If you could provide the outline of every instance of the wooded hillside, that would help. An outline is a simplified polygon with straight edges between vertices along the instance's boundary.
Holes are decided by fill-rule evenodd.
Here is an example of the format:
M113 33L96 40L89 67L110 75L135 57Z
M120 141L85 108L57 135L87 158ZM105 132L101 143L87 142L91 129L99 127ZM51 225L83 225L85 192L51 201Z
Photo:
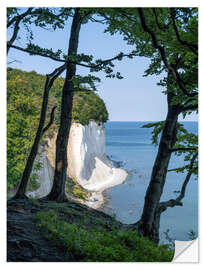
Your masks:
M34 139L34 135L36 131L40 115L40 110L42 99L44 83L47 76L38 74L35 71L27 72L17 69L8 68L7 75L7 154L8 189L15 188L19 183L25 164L28 155ZM108 119L108 113L105 105L103 101L96 93L84 88L75 91L74 96L72 117L73 115L73 121L86 125L92 120L99 122L106 122ZM47 132L45 136L52 136L53 132L56 131L59 124L60 118L59 119L61 92L63 86L64 80L63 78L57 78L50 93L48 108L47 122L48 124L51 111L54 106L57 105L55 120L53 124ZM32 176L34 179L35 175Z

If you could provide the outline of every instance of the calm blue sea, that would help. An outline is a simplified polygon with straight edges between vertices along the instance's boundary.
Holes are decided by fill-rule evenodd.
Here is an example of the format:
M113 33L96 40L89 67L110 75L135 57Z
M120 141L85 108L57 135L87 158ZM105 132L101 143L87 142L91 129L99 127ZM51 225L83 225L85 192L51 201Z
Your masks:
M126 181L121 185L116 186L106 191L106 195L108 199L107 203L103 207L104 212L116 215L116 218L124 223L128 224L136 222L140 217L143 209L145 192L148 186L153 165L157 151L157 147L154 147L151 143L151 133L152 129L144 128L140 128L145 124L150 122L106 122L106 152L113 160L122 161L123 163L123 168L130 172ZM166 242L164 233L169 229L169 236L174 239L184 241L189 240L189 234L191 230L197 234L198 228L198 181L193 177L188 184L185 196L183 200L183 206L177 206L173 208L169 208L161 215L160 234L161 242ZM180 190L181 186L184 180L185 174L179 173L169 172L167 176L166 183L161 200L166 200L177 197L178 193L173 192ZM198 130L198 122L181 122L187 130L197 134ZM176 157L173 153L169 168L174 168L182 165L184 162L182 157Z

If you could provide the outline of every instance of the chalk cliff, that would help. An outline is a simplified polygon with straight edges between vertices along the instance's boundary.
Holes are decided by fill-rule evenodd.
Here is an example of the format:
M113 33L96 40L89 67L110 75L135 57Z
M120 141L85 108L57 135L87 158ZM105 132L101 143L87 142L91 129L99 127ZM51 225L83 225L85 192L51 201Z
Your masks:
M84 126L79 123L73 123L70 130L70 135L68 145L68 166L67 175L80 185L85 189L91 192L91 195L86 202L86 204L94 208L100 207L103 202L102 192L106 189L122 183L128 175L123 169L117 168L113 168L111 162L107 157L105 151L105 128L103 124L98 124L94 121L90 121L90 124ZM32 192L28 192L28 196L37 197L45 196L50 191L53 180L53 174L56 134L55 136L47 141L46 151L42 152L40 157L37 158L42 164L42 168L37 173L40 179L40 188Z
M122 169L118 168L113 168L111 161L107 157L105 151L105 128L103 124L98 124L94 121L90 121L88 125L84 126L78 123L73 123L71 127L70 133L70 137L68 145L68 173L69 177L73 178L84 188L91 192L92 195L89 200L88 205L94 207L99 207L103 203L103 199L102 192L106 189L111 187L122 183L126 179L127 175L126 171Z

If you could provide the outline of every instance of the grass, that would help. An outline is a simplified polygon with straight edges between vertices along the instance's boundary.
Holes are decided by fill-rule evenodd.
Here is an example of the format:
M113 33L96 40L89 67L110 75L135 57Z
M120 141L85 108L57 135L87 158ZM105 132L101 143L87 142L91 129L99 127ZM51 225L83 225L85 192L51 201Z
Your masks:
M66 184L66 192L69 193L75 197L84 201L88 200L89 196L90 198L91 193L87 190L83 188L80 184L78 184L77 180L69 178L69 180Z
M127 230L125 231L120 230L118 227L114 226L110 229L105 228L102 223L102 218L97 218L97 225L93 227L89 226L87 216L84 223L83 218L79 222L71 223L69 222L69 218L66 219L58 214L57 210L50 210L38 212L35 217L35 221L41 233L48 239L52 241L56 244L66 249L67 254L72 261L91 262L168 262L172 260L174 253L173 251L169 249L167 245L162 245L158 246L146 239L138 236L136 231Z

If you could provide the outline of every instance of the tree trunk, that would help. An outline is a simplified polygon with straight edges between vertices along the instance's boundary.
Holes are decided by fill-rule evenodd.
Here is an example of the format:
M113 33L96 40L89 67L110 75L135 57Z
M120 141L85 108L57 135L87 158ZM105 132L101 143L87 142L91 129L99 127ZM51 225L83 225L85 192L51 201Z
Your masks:
M67 149L69 134L72 118L72 105L73 101L74 85L72 81L73 76L76 74L76 65L69 62L67 64L67 71L65 81L63 88L61 108L61 112L60 125L57 137L56 144L56 154L55 169L54 180L51 192L47 195L46 199L53 200L61 202L67 200L65 193L65 184L67 176ZM77 54L80 26L81 28L81 17L79 13L79 9L76 7L71 29L71 33L69 43L68 57L72 55Z
M22 178L16 194L14 197L16 199L23 199L27 198L25 194L27 185L31 174L34 162L35 159L38 152L39 144L43 134L48 128L51 124L53 120L53 114L49 124L43 129L46 117L46 114L48 102L49 92L52 86L54 81L65 69L66 64L65 64L60 67L54 70L51 74L47 75L46 81L44 89L43 100L41 110L39 125L37 131L31 150L30 154L29 154L25 168L23 172ZM54 114L54 109L53 112Z
M176 141L177 125L177 121L179 112L175 106L169 106L168 112L164 127L160 141L158 152L153 168L150 183L147 190L145 197L145 202L143 211L141 219L138 223L138 229L141 234L146 237L156 242L160 241L159 240L159 234L160 214L158 208L163 189L165 182L166 176L171 155L171 151Z

